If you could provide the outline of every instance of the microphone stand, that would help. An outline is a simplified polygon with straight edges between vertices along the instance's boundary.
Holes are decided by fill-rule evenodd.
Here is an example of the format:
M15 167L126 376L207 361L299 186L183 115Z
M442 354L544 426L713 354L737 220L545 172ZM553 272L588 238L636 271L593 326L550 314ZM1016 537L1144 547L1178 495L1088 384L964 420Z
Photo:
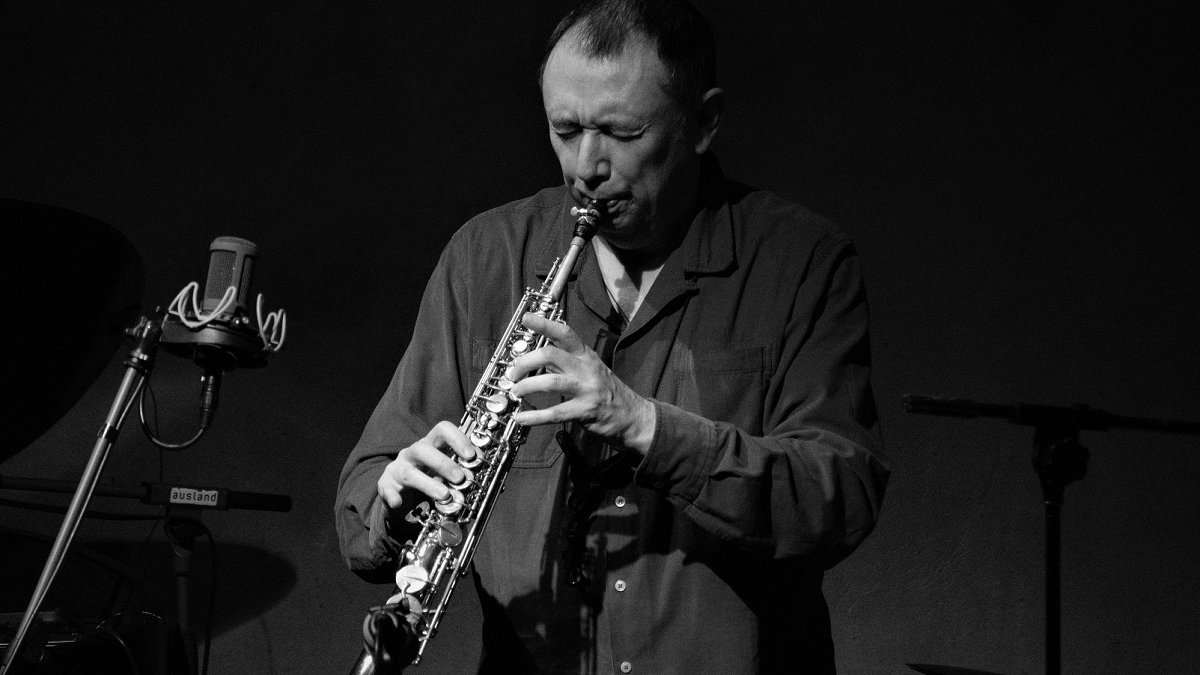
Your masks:
M199 520L199 509L195 507L182 507L168 517L164 530L172 548L175 579L177 622L188 674L200 673L196 639L191 624L190 579L192 554L196 537L205 531Z
M1064 407L1024 404L991 404L962 399L937 398L910 394L901 397L905 413L939 415L964 418L990 417L1006 419L1011 423L1034 427L1033 465L1041 484L1045 509L1045 675L1061 675L1061 510L1066 485L1085 476L1089 452L1079 442L1079 431L1119 428L1190 434L1200 434L1200 423L1115 415L1083 405Z
M16 661L20 648L47 593L59 569L89 502L110 450L116 439L126 415L139 394L154 365L162 324L161 319L151 319L144 316L131 332L137 343L124 362L125 373L99 434L88 462L75 492L17 632L0 662L0 675L4 675Z
M92 493L108 497L137 500L146 505L167 507L164 534L171 547L175 577L176 623L179 631L186 674L200 673L196 636L190 622L191 608L190 591L191 559L196 537L206 532L200 518L204 510L228 510L235 509L280 512L289 512L293 503L289 495L241 491L220 487L144 482L139 485L97 485ZM48 493L71 494L76 488L72 482L0 475L0 489Z

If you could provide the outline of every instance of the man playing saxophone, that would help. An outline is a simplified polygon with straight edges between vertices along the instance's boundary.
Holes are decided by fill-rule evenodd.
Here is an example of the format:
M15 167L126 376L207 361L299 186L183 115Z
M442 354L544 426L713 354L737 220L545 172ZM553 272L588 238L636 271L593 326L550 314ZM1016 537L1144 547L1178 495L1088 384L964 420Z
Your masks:
M549 40L539 76L551 144L560 162L565 184L478 215L452 236L428 284L410 345L340 477L337 517L343 552L351 568L367 579L391 579L417 510L448 499L477 450L456 423L523 291L544 281L550 263L572 240L570 208L595 204L599 228L562 297L562 324L530 313L522 321L548 344L514 358L506 373L513 395L527 405L512 417L528 431L474 556L474 581L482 603L481 672L679 673L834 672L833 645L821 584L824 571L850 553L874 528L887 478L870 383L866 300L856 251L836 226L799 206L724 178L711 148L722 118L724 94L716 85L713 38L703 18L684 0L589 0L564 17Z

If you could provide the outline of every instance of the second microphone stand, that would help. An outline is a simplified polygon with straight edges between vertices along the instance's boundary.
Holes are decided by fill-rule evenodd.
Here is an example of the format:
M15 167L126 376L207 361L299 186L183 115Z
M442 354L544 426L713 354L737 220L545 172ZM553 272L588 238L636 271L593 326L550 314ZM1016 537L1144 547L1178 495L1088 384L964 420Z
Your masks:
M1115 415L1085 406L1065 407L1024 404L992 404L966 400L907 395L902 399L905 412L966 418L989 417L1005 419L1012 423L1034 427L1034 448L1032 462L1042 487L1045 513L1045 675L1061 675L1061 513L1066 485L1085 477L1089 451L1079 443L1079 431L1122 428L1191 434L1200 434L1200 423Z

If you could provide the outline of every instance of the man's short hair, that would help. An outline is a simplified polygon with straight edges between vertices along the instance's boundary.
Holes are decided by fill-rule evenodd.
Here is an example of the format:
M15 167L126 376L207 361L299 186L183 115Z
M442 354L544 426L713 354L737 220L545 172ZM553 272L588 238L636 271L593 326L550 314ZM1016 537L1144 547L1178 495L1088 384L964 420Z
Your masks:
M715 41L707 20L687 0L583 0L562 19L549 37L539 70L539 83L551 52L567 33L577 32L572 36L585 56L598 59L620 56L631 38L646 37L657 49L657 53L668 72L667 91L686 114L696 109L704 93L716 85Z

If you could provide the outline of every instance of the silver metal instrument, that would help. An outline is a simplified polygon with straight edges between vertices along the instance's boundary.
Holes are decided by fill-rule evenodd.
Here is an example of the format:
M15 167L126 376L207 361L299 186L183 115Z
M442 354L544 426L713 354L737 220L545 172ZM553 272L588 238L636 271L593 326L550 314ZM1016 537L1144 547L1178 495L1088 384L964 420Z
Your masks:
M573 239L567 252L555 261L540 289L527 288L469 401L458 428L475 446L476 456L469 461L452 454L466 476L462 482L450 485L447 497L413 513L420 527L419 534L402 549L396 580L397 592L382 605L370 609L363 626L365 648L351 671L352 675L390 675L419 662L447 607L457 579L467 573L471 559L499 495L516 452L527 438L527 430L512 418L524 404L509 391L513 384L505 375L513 359L546 345L547 339L522 325L523 314L532 313L559 322L562 294L584 248L595 233L600 212L594 199L585 208L573 207L570 214L576 218Z

